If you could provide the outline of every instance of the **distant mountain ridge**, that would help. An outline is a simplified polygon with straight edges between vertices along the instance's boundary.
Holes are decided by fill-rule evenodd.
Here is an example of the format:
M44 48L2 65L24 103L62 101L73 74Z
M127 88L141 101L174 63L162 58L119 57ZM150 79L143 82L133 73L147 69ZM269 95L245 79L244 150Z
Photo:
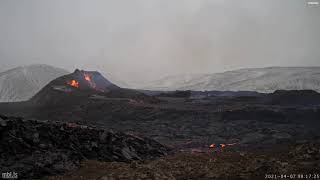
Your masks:
M140 88L150 90L184 90L209 91L213 90L222 91L254 91L268 93L278 90L299 90L308 89L320 92L320 67L269 67L265 68L256 68L242 69L220 73L208 74L185 75L171 76L149 83L145 86Z
M0 102L10 102L25 101L29 99L45 86L47 84L54 79L61 76L70 73L63 69L47 65L41 64L36 64L34 65L17 67L4 72L0 73Z

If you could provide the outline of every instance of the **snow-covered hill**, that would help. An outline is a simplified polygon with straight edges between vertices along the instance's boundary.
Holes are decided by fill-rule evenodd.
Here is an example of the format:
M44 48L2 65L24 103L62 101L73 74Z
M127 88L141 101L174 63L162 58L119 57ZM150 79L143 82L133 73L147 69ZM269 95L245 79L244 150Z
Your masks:
M269 67L267 68L262 68L242 69L233 71L229 71L221 73L211 74L184 75L167 77L150 83L145 86L140 88L151 90L198 90L202 91L204 90L235 91L247 91L270 92L281 89L282 90L292 90L311 89L320 92L320 67Z
M9 102L24 101L30 99L34 95L42 88L47 84L54 79L63 75L68 74L66 70L46 65L34 65L19 67L0 73L0 102Z

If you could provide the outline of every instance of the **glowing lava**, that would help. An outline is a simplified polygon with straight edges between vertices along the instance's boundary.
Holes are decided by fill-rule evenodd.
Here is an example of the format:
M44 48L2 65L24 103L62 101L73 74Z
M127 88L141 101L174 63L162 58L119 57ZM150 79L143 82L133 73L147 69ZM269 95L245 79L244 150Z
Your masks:
M217 146L214 144L212 144L208 147L211 148L215 148Z
M91 78L89 74L84 74L84 76L85 80L91 82Z
M95 82L93 82L90 74L84 73L83 76L84 74L84 79L88 82L91 87L95 89L96 87L96 86Z
M229 144L219 144L219 146L216 146L216 144L212 144L208 147L211 149L215 149L213 148L220 147L222 149L228 146L233 146L237 144L238 143L233 143Z
M79 82L75 80L71 80L70 82L67 82L67 84L73 87L78 88L79 88Z

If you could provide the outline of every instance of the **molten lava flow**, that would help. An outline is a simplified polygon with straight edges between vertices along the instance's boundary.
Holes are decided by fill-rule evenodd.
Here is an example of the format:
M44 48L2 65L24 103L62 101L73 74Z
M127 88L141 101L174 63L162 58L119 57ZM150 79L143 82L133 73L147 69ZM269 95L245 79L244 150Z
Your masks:
M215 148L217 146L214 144L212 144L208 147L211 148Z
M238 143L233 143L229 144L219 144L218 148L219 147L222 149L228 146L233 146L237 144ZM208 147L211 149L213 149L217 147L216 144L212 144Z
M224 148L228 146L233 146L237 144L238 143L233 143L229 144L220 144L221 148Z
M70 82L67 82L67 84L73 87L78 88L79 88L79 82L75 80L71 80Z

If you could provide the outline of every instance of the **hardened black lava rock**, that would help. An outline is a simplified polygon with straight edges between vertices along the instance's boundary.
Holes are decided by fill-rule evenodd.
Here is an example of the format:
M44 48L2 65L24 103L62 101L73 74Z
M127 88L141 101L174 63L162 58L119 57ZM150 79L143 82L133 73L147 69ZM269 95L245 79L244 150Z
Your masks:
M147 138L142 138L117 132L108 131L70 123L61 123L47 122L32 120L25 120L21 118L17 118L0 116L0 167L1 173L8 172L17 172L19 177L34 178L39 178L48 175L52 175L59 174L77 168L82 160L87 159L91 159L103 161L108 161L129 162L137 160L143 160L156 158L167 154L169 149L157 142Z

